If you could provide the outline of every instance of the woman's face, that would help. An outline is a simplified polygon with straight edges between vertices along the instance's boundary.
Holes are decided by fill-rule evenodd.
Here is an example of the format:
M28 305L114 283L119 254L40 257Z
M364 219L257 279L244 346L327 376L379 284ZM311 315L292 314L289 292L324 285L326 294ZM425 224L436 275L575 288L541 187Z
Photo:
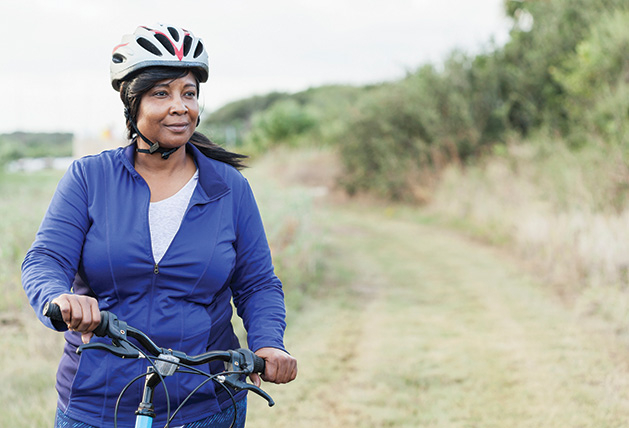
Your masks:
M143 95L140 101L137 123L138 130L152 142L159 142L160 146L167 148L179 147L187 143L195 131L199 110L197 95L197 82L192 73L188 73L186 76L173 80L168 79L159 82L151 89Z

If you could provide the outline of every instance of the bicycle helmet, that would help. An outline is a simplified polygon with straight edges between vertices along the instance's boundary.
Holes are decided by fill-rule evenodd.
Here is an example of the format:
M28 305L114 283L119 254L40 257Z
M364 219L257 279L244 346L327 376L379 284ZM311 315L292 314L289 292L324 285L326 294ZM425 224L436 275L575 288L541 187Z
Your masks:
M141 26L137 28L133 34L128 34L123 36L120 44L113 49L110 65L110 80L114 89L119 92L121 82L132 73L147 67L158 66L186 67L196 69L202 82L206 82L209 75L209 61L207 52L200 38L195 37L191 32L181 28L162 24L158 24L152 27Z

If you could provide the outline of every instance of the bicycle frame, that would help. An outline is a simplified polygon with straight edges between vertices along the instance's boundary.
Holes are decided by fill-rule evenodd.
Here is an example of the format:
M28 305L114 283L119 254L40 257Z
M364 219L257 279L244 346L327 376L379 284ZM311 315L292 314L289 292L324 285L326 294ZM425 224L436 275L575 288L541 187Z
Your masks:
M136 419L135 428L152 428L153 418L145 415L137 415Z

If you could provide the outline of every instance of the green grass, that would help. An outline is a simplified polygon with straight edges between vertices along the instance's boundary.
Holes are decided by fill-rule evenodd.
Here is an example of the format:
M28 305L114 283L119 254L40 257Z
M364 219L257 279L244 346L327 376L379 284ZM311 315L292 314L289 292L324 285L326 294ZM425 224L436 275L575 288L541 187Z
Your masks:
M541 283L521 272L511 259L448 230L402 218L385 218L383 208L352 204L320 211L317 222L324 228L326 245L333 250L326 275L327 295L311 302L289 328L286 342L300 362L300 375L294 384L269 388L279 406L268 410L260 400L250 399L252 426L353 427L620 427L629 413L624 386L629 380L625 367L627 359L610 326L582 319L564 305Z
M3 386L0 398L6 404L0 411L0 426L24 427L51 426L56 404L56 393L54 389L54 375L61 352L62 336L49 331L38 322L28 303L21 286L20 267L22 260L34 237L61 173L53 170L34 173L0 173L0 237L0 292L3 297L0 301L0 333L2 337L2 346L0 352L0 365L4 368L0 373L0 382Z
M18 310L23 306L25 299L22 291L20 279L20 267L22 260L34 237L61 173L53 171L45 171L37 173L16 173L12 174L0 172L0 236L0 292L3 297L0 301L0 313Z
M430 215L441 217L441 222L492 244L510 248L511 252L525 262L554 289L568 300L583 308L584 312L597 311L599 315L615 320L618 329L624 329L627 320L626 309L629 305L626 289L629 284L627 272L627 243L629 239L627 192L629 176L622 149L589 145L579 150L570 150L561 142L540 137L538 141L513 144L478 164L464 167L452 166L445 171L431 203L427 208Z

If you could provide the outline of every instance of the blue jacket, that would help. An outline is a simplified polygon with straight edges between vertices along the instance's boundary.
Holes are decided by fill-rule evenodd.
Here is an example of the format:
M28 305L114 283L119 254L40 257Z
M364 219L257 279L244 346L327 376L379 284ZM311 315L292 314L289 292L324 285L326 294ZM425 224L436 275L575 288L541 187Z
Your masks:
M249 348L273 347L284 349L285 308L281 283L274 273L267 241L254 197L248 182L236 169L224 163L207 158L189 143L185 148L192 153L199 171L199 180L179 230L159 264L153 260L148 220L150 188L133 167L134 145L86 157L74 162L60 181L34 242L22 265L22 282L31 304L42 322L49 327L64 331L65 325L54 325L40 314L44 304L62 293L72 292L96 297L102 310L109 310L133 326L147 333L158 345L195 355L211 350L233 349L240 346L231 326L231 297L246 328ZM81 342L79 333L65 331L66 344L57 375L58 406L71 417L96 426L112 426L113 411L118 394L129 381L146 370L147 361L122 359L100 350L87 351L78 356L74 352ZM231 403L223 390L209 382L186 404L175 421L177 425L191 422L217 412ZM123 397L119 413L119 426L132 426L144 383L138 380ZM204 379L198 376L177 374L166 379L173 407ZM158 386L155 399L158 427L165 424L166 409L163 388ZM223 368L220 362L213 371Z

